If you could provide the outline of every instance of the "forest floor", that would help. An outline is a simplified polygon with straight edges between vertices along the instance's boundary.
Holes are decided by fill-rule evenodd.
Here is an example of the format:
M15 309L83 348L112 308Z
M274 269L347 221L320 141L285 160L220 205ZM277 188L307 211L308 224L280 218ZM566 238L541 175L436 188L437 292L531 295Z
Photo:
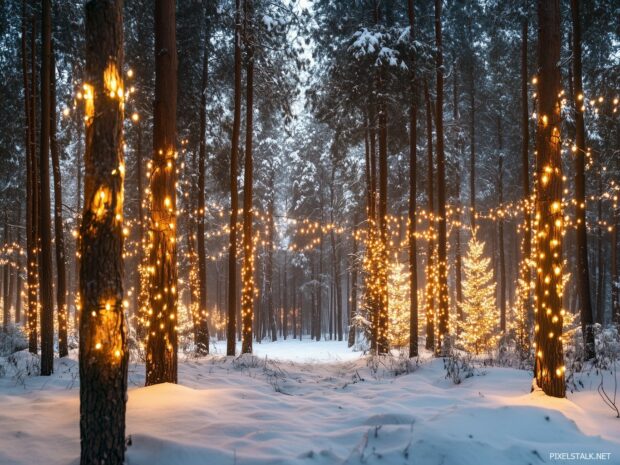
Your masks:
M495 367L477 368L473 375L457 385L447 378L442 360L425 356L408 367L405 359L394 357L383 359L364 357L346 347L346 342L287 341L255 344L255 357L228 358L217 354L199 359L179 356L179 385L165 384L144 388L144 365L134 364L130 367L126 434L132 437L127 452L126 465L201 465L322 464L519 465L545 463L620 463L620 422L603 403L596 390L601 378L594 373L582 375L580 392L569 392L566 399L553 399L537 391L530 393L531 377L528 371ZM58 360L53 377L27 376L28 354L20 351L12 373L9 368L0 379L0 465L79 464L79 383L76 356ZM225 345L217 343L214 350L222 354ZM613 379L608 376L609 387L613 395Z

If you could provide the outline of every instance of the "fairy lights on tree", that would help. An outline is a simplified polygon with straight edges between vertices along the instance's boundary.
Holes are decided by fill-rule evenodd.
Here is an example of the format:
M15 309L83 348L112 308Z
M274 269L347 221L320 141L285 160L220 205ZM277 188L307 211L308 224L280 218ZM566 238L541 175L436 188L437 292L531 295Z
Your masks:
M176 199L177 177L176 166L177 152L175 144L176 136L176 108L177 86L176 75L177 63L175 23L175 2L171 0L155 0L155 46L156 67L153 142L153 159L150 172L151 222L148 234L150 239L149 262L150 281L149 286L150 302L147 341L146 370L146 384L150 385L165 382L177 382L177 262L176 229L177 222Z
M562 240L564 233L564 218L562 212L562 170L560 128L561 121L560 108L560 40L560 13L559 2L549 2L545 0L538 0L539 34L538 62L539 66L538 85L538 106L536 144L536 168L537 182L536 209L534 222L536 251L535 336L535 376L537 384L546 394L557 397L565 397L565 386L562 341L562 323L564 312L562 305L563 284L562 279Z
M408 347L409 342L410 308L410 303L409 294L410 290L409 281L410 274L405 265L396 261L392 261L389 266L388 285L389 313L389 327L388 336L391 347L400 348Z
M464 314L464 319L460 324L461 328L460 341L466 350L477 355L493 349L497 343L498 333L498 310L496 306L495 291L496 285L494 281L490 258L484 256L484 242L478 240L477 230L474 230L469 241L468 252L463 258L463 264L464 272L462 309Z
M124 464L125 440L125 422L128 356L123 278L124 270L123 260L124 226L123 212L125 167L123 151L124 87L122 76L123 57L122 2L90 0L86 6L86 58L85 111L86 135L84 208L80 230L80 290L81 308L79 348L81 463L100 463L103 456L107 464Z

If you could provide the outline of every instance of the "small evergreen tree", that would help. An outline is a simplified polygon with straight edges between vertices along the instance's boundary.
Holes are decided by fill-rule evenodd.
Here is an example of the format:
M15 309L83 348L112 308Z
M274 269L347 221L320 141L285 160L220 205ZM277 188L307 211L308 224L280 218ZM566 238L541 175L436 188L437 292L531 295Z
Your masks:
M467 254L463 260L465 279L463 285L463 306L464 320L461 324L461 332L460 339L465 349L476 354L489 350L497 343L497 331L498 313L495 301L495 289L496 285L493 281L493 277L489 258L484 256L484 242L478 241L475 229L470 240Z
M409 315L410 296L409 279L410 274L406 269L404 264L397 262L391 262L388 280L389 324L388 336L391 347L401 348L406 347L409 342Z

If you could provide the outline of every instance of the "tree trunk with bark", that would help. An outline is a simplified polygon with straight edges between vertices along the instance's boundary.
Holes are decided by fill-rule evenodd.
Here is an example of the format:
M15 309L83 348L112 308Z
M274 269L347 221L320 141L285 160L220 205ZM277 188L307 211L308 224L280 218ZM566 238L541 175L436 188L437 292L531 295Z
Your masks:
M22 271L23 267L22 258L22 254L18 252L16 262L17 267L15 271L16 284L15 297L15 323L19 325L22 321ZM17 230L16 242L19 248L22 246L21 228L22 220L22 203L18 201L17 222L18 227Z
M469 162L470 174L470 218L472 231L476 230L476 192L475 188L476 170L476 135L475 131L476 127L475 123L476 111L475 102L476 98L475 73L475 57L473 51L473 37L471 17L468 20L468 33L470 42L469 46L472 50L471 61L467 69L468 73L469 98L470 114L469 128L470 144L470 158Z
M124 175L123 144L123 43L122 0L91 0L86 5L86 79L90 91L86 103L85 201L80 232L80 297L82 311L79 342L81 465L123 465L125 451L125 421L127 390L127 374L129 353L127 349L127 330L123 301L123 189Z
M196 242L198 261L198 274L199 280L198 291L199 295L198 314L195 318L194 331L197 354L204 355L209 353L209 343L210 337L207 319L208 312L207 305L207 266L205 244L205 176L206 148L206 113L208 78L208 68L210 32L210 22L211 18L208 9L205 13L205 36L200 94L200 139L198 164L197 203Z
M275 199L273 193L269 198L267 210L267 246L266 269L266 289L265 289L267 300L267 318L268 322L265 329L268 330L270 338L272 342L277 340L277 332L275 315L274 292L274 244L275 226L274 222L275 208ZM274 193L274 176L272 172L269 181L269 191Z
M432 125L432 105L426 80L424 83L424 90L426 113L427 151L427 161L428 171L427 175L428 227L428 242L426 272L425 308L426 318L426 342L425 346L427 350L433 350L435 343L435 296L436 290L434 273L435 265L435 252L434 225L435 221L434 216L434 167Z
M349 324L348 328L349 332L348 337L348 347L352 347L355 343L356 332L356 328L352 323L353 318L357 315L357 301L358 297L357 295L358 287L357 283L358 277L358 260L357 256L358 252L357 229L358 219L356 215L354 222L352 245L351 264L351 297L349 317Z
M577 262L576 271L577 277L576 281L577 292L579 296L582 333L584 341L584 357L586 361L595 358L594 330L593 325L594 321L590 285L590 275L588 259L586 212L586 184L585 171L586 157L585 134L584 111L582 107L584 100L582 77L581 48L581 26L579 8L580 0L571 0L572 32L572 39L573 103L574 107L576 136L573 151L575 163L575 183Z
M252 230L253 222L253 148L254 72L254 38L252 32L252 9L251 0L244 0L244 38L246 53L246 130L244 172L243 226L243 245L244 255L242 269L241 309L242 327L242 353L252 353L252 332L254 297L254 256ZM278 339L275 330L275 322L273 312L273 274L269 281L270 291L270 324L272 328L272 340ZM271 242L268 254L273 254L273 246ZM271 272L273 272L273 263L271 263Z
M437 258L438 262L438 313L437 317L439 339L436 348L438 354L444 354L444 346L447 342L449 317L449 299L447 277L447 229L445 179L445 159L443 135L443 82L444 78L441 15L442 4L440 0L435 0L435 33L437 52L436 61L437 73L436 77L437 93L436 109L437 153L437 200L438 232L437 236L438 248Z
M409 335L409 356L414 357L418 355L418 317L417 272L416 213L417 201L417 82L415 72L415 55L411 75L411 88L412 94L410 108L409 157L409 200L408 221L409 261L410 312L409 319L410 328ZM415 47L415 12L413 0L408 0L408 14L410 29L410 39Z
M560 129L561 121L559 97L560 85L560 9L559 0L538 0L538 70L538 100L536 146L538 186L536 206L537 251L536 308L535 348L536 352L535 375L537 384L548 396L565 397L564 367L562 343L562 322L563 318L562 301L562 244L563 218L561 205L562 191L561 138Z
M153 141L153 167L150 180L151 208L151 221L149 263L151 273L149 285L150 309L146 361L146 386L166 382L177 383L177 280L176 215L176 156L177 62L175 12L175 0L155 0L155 87Z
M531 298L530 286L531 274L530 261L532 257L532 202L530 188L529 129L528 86L529 79L528 74L528 16L524 15L522 21L521 52L521 129L522 133L521 142L521 160L523 198L525 202L522 244L522 252L520 268L520 277L523 287L522 303L523 307L522 313L527 319L528 323L533 320L534 313ZM522 349L529 349L529 331L520 330L522 340L518 341Z
M36 38L36 22L33 17L31 21L30 68L30 83L28 83L28 75L26 62L25 58L23 66L25 93L25 101L28 125L28 149L27 160L28 166L27 215L27 286L28 290L27 309L27 324L29 340L29 352L34 354L38 353L38 256L39 240L38 215L39 207L38 192L39 188L38 161L36 155ZM24 34L26 28L22 26Z
M8 326L10 322L10 310L9 287L9 279L11 271L10 257L2 267L2 289L3 311L3 330L6 334L8 330ZM4 249L7 250L10 244L10 240L7 211L5 209L4 216Z
M241 96L241 44L242 36L240 0L236 0L234 39L234 110L231 146L230 173L230 197L231 201L228 267L228 310L227 333L227 355L235 356L236 328L236 269L237 243L238 191L237 185L238 163L238 152L240 128Z
M504 219L500 212L498 219L498 231L499 265L500 291L499 295L500 321L500 329L502 333L506 332L506 281L506 267L505 258L504 235ZM503 146L502 117L501 113L497 116L498 132L498 202L501 209L503 202L503 196L504 170L503 165L504 161Z
M596 300L595 304L596 316L596 321L600 326L604 325L604 308L605 304L603 298L606 260L603 255L603 212L602 203L603 189L602 174L600 171L597 175L597 223L596 246L597 256L596 279ZM602 163L599 162L599 170L602 169Z
M40 181L38 222L40 237L40 256L39 287L41 310L41 375L48 376L53 373L54 343L54 317L53 286L51 224L49 155L50 157L50 146L51 96L50 92L51 64L51 0L42 0L42 45L41 78L41 113L39 159L39 169Z
M50 142L54 188L54 214L56 265L57 277L56 298L58 326L58 343L59 357L64 357L68 355L68 341L67 324L68 320L67 295L67 284L65 250L64 229L62 211L62 185L60 167L60 157L57 136L56 85L55 58L55 52L52 44L50 77L51 81L50 96L51 101L50 110Z
M28 301L25 314L26 317L30 310L29 304L31 291L29 287L31 280L33 255L32 250L34 248L32 242L33 234L32 199L33 179L32 152L31 141L32 125L30 109L31 100L30 93L28 62L27 31L26 4L26 0L22 0L21 27L21 53L22 75L24 95L24 114L26 125L24 137L26 173L26 252L26 286ZM29 337L29 344L31 341L30 334L30 327L26 327ZM21 295L18 295L19 302L21 302ZM34 351L36 354L36 338L35 343ZM18 280L21 280L21 275L18 275ZM29 350L32 351L32 347L29 345ZM18 292L20 287L18 283Z
M457 206L456 222L457 220L457 227L455 227L455 257L454 262L456 305L457 314L456 335L460 335L461 324L464 320L462 305L463 298L462 281L462 263L461 240L461 229L458 225L462 219L460 211ZM454 77L453 78L453 120L456 127L456 147L459 158L457 165L456 182L456 197L459 207L461 204L461 191L460 158L463 151L463 140L461 135L460 122L458 85L457 84L458 76L456 63L456 59L453 68Z

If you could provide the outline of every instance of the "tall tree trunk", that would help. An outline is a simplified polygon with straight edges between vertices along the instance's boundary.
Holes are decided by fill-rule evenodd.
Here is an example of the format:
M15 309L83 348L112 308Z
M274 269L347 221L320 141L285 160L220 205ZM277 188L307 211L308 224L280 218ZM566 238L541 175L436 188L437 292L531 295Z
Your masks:
M575 191L576 213L577 270L577 292L579 296L582 331L584 342L584 359L589 360L595 358L595 351L593 321L593 311L590 292L590 276L588 258L586 212L586 194L585 161L586 155L584 114L582 106L584 100L582 80L581 45L581 32L579 6L580 0L571 0L572 30L572 40L573 99L575 119L576 141L573 149L575 158Z
M457 216L456 214L457 227L455 227L455 264L455 284L457 319L456 330L457 337L460 335L460 326L464 319L462 304L463 299L462 280L462 263L461 240L461 229L458 225L461 220L461 215L457 207ZM456 59L453 66L454 79L453 80L453 120L456 127L456 147L459 160L457 165L456 182L456 196L459 207L461 204L461 191L460 160L463 150L463 141L461 135L458 90L457 80L458 76L456 63Z
M3 311L3 331L7 333L10 320L10 310L9 287L9 280L11 264L10 257L7 257L7 261L2 268L2 289ZM4 216L4 251L8 249L10 242L10 240L7 211L5 209Z
M369 108L367 120L369 147L367 165L367 175L369 180L368 211L368 239L367 250L369 269L366 276L367 298L367 305L371 323L371 351L376 353L377 347L379 297L377 293L376 279L378 255L377 245L378 239L377 203L378 201L377 178L377 158L376 153L377 144L376 137L377 133L375 112L373 106L369 104Z
M252 229L253 215L252 203L253 199L253 127L254 73L254 38L252 32L252 0L244 0L244 37L247 56L246 73L246 132L244 170L243 228L243 242L244 256L242 270L241 308L242 316L242 353L252 353L252 332L254 297L254 259ZM273 314L273 275L269 281L271 302L270 309L270 324L272 328L272 340L276 340L275 322ZM270 244L269 254L273 253L273 244Z
M21 253L17 253L16 268L15 272L16 278L15 305L15 323L19 325L22 321L22 275L23 265L21 255ZM17 226L18 224L16 242L21 249L22 242L21 235L22 213L22 204L20 200L18 203L17 220Z
M21 35L22 71L22 77L24 89L24 115L26 122L26 130L24 136L24 145L26 149L26 285L27 299L25 315L27 321L28 316L32 310L30 306L31 296L34 291L30 284L34 285L34 277L36 257L34 241L34 218L32 214L33 200L32 196L33 192L34 151L32 145L34 134L34 129L32 125L30 85L28 77L28 47L26 9L26 0L22 0ZM36 322L33 328L28 321L27 331L28 335L28 346L30 352L37 353ZM34 342L33 339L32 329L35 329ZM21 294L17 297L21 303ZM30 51L33 55L35 51Z
M425 303L426 309L426 342L425 346L427 350L433 350L435 343L435 295L436 291L435 286L434 265L435 246L434 233L435 235L434 200L434 172L432 122L432 106L427 83L425 79L424 84L424 90L426 113L427 147L427 161L428 171L427 176L428 226L428 244L427 253Z
M8 312L9 316L8 320L9 324L11 320L11 309L13 305L14 301L16 275L18 271L17 263L13 263L10 259L10 255L9 254L8 271L8 292L5 297L8 303ZM13 234L10 234L10 243L17 243ZM19 320L15 316L14 324L18 324ZM15 255L18 256L19 252ZM17 221L16 224L20 224ZM12 244L10 247L12 248Z
M32 175L33 165L32 167L31 142L32 124L30 110L30 89L28 71L27 27L26 8L26 0L22 0L21 29L21 51L22 73L24 96L24 115L26 123L26 128L24 136L26 175L26 282L26 286L29 302L31 290L28 285L31 279L32 265L32 248L33 250L32 237ZM21 278L21 273L18 277L18 302L21 302L21 295L19 294ZM26 317L29 311L29 307L27 303L25 315ZM36 353L36 338L34 352ZM17 319L17 307L16 309L16 321ZM30 332L27 327L29 336Z
M82 151L83 151L81 134L78 134L77 140L76 153L76 213L75 224L80 224L81 220L82 202ZM79 316L80 310L78 302L79 298L79 279L75 279L74 288L74 315L73 315L75 331L78 332L79 322ZM74 259L75 276L79 278L79 254L76 253ZM78 127L78 133L81 132L83 119L76 114ZM79 235L76 234L75 241L75 250L79 252Z
M537 384L548 395L564 398L565 392L564 368L562 344L562 326L563 314L561 297L562 293L562 242L563 220L561 204L562 196L562 175L560 130L561 118L558 98L560 87L560 11L559 0L538 0L538 18L539 22L538 37L538 116L536 140L537 172L539 183L536 207L538 269L536 283L536 322L535 339L537 352L535 370Z
M387 105L383 101L380 105L379 116L379 190L378 222L380 239L379 270L378 274L380 281L378 324L377 347L377 353L382 354L387 353L389 349L388 332L388 323L389 319L388 308L387 280L388 276L388 244L387 191L388 166L387 159ZM382 85L382 80L380 80L380 89Z
M338 253L334 228L335 220L334 212L336 207L335 202L335 182L336 162L334 157L331 164L330 202L330 221L332 225L330 232L330 240L332 252L332 263L334 304L334 331L337 335L339 341L343 341L342 320L342 289L340 265L340 257ZM332 150L337 150L337 140Z
M40 253L40 264L39 287L41 306L41 375L48 376L53 373L54 341L54 319L52 256L50 196L50 172L49 168L51 104L50 86L51 70L51 0L42 0L42 34L41 91L41 118L39 164L40 170L39 215L39 224L41 248Z
M27 72L24 68L25 93L31 98L26 98L28 129L29 135L27 160L29 164L28 171L29 175L28 198L27 240L28 244L27 259L27 278L28 296L27 323L29 339L29 353L38 354L38 268L39 230L38 226L39 204L38 193L39 187L38 162L36 154L36 56L36 22L33 16L31 20L30 73L30 91L28 93Z
M444 345L448 336L449 310L449 300L447 278L447 231L445 177L445 160L443 134L443 82L444 76L441 19L441 11L442 5L441 0L435 0L435 33L437 52L436 63L437 75L436 79L437 91L436 111L437 149L437 195L438 233L438 252L437 256L438 262L438 330L437 353L444 354Z
M410 106L409 155L409 201L408 220L409 264L410 280L409 284L410 290L410 308L409 323L410 327L409 336L409 356L414 357L418 355L418 307L417 284L417 249L416 238L417 178L417 84L415 72L415 55L411 75L411 90L412 94ZM408 14L410 29L410 40L415 47L415 17L414 0L408 0Z
M274 221L275 209L275 201L273 193L268 200L267 225L268 230L267 235L266 286L267 308L268 329L272 342L277 340L277 332L275 315L274 292L274 256L273 258L275 227ZM274 174L272 173L269 180L269 188L270 192L274 193Z
M376 221L377 227L375 240L371 240L371 248L375 250L371 261L374 265L371 270L373 276L371 280L374 284L372 308L373 314L373 327L371 349L378 354L384 354L388 352L388 324L389 320L388 311L388 256L387 247L388 243L387 216L387 106L383 90L383 84L385 71L381 65L376 72L376 100L372 102L377 106L377 126L379 155L378 164L378 180ZM381 19L381 1L375 0L373 4L373 13L375 24L379 26Z
M356 333L356 327L352 324L352 320L357 314L357 298L358 300L357 291L358 269L358 260L357 256L358 252L357 229L358 219L356 214L354 221L354 225L352 243L351 266L351 289L349 321L348 347L352 347L355 343Z
M241 15L241 9L240 0L236 0L234 40L234 110L231 146L230 173L230 192L231 206L228 264L228 311L227 334L227 356L235 355L236 329L236 266L237 246L236 241L237 233L238 199L237 177L238 171L238 153L240 126L241 96L241 42L242 38Z
M91 0L86 5L86 79L89 84L91 97L86 102L85 202L80 231L81 240L80 293L82 311L79 342L81 465L100 465L103 459L109 465L124 464L128 358L127 341L127 329L123 303L123 189L124 175L123 144L123 88L122 77L123 61L122 0Z
M502 333L506 333L506 267L505 258L504 235L504 220L501 213L498 218L498 238L499 256L500 300L500 329ZM504 172L503 164L504 160L503 147L502 117L501 113L497 116L498 132L498 200L500 209L503 203L503 195Z
M284 255L283 271L282 284L282 305L281 305L283 313L282 328L282 336L285 341L287 339L288 325L288 314L289 310L288 305L287 266L287 254L285 248Z
M62 215L62 185L60 167L60 156L57 138L56 87L55 58L55 52L52 44L51 55L51 63L50 76L51 80L50 97L51 101L50 110L50 143L53 175L54 179L54 214L55 236L56 265L57 277L56 297L58 326L58 339L59 357L64 357L68 355L67 312L67 287L64 230Z
M470 122L469 126L470 146L470 158L469 162L470 166L470 214L472 231L476 230L476 192L475 188L476 170L476 135L475 131L476 127L475 123L476 111L475 102L476 98L475 75L475 56L473 50L473 43L471 17L468 20L469 46L471 50L471 61L467 69L468 73L468 79L470 106Z
M613 206L614 212L614 216L612 230L610 231L611 245L611 266L612 284L611 289L612 317L611 321L620 326L620 279L618 267L618 247L620 223L620 219L618 213L618 206L615 202Z
M530 287L531 275L530 261L532 257L532 202L530 188L529 129L528 84L528 16L524 13L522 21L521 54L521 127L522 134L521 141L521 161L523 197L525 201L522 246L522 252L520 268L520 277L522 284L522 313L525 317L524 326L520 331L519 344L522 350L529 350L529 327L534 315L532 304ZM526 6L528 0L525 0Z
M200 111L200 140L198 165L197 206L197 246L199 287L198 285L199 301L195 338L197 354L208 354L210 337L207 319L207 266L205 246L205 172L206 150L206 112L208 77L208 68L210 32L210 23L211 18L208 9L205 13L205 37L202 68Z
M297 305L296 274L296 268L293 268L292 271L291 293L292 303L292 336L294 340L297 338L297 324L299 313L297 309Z
M316 319L317 319L315 327L316 329L316 340L320 342L323 332L323 317L322 319L323 307L322 301L323 299L323 237L321 233L320 240L318 270L318 287L317 306ZM323 216L322 212L323 208L321 205L321 224L323 221Z
M603 298L605 273L605 265L606 261L603 255L603 218L602 199L603 191L602 174L600 171L597 175L597 182L598 186L597 193L597 225L596 248L597 252L596 297L596 322L600 325L604 325L604 302ZM603 167L599 162L599 170Z
M177 383L177 294L176 201L176 150L177 64L175 10L175 0L155 0L155 86L153 144L153 168L150 182L151 204L151 240L149 262L151 273L149 288L150 307L149 332L147 342L146 369L146 386L166 382Z
M148 271L148 258L144 253L146 239L144 233L144 223L146 219L144 212L144 178L143 171L144 167L142 141L142 124L139 118L135 121L137 126L136 165L136 170L135 174L136 178L138 213L137 229L138 237L138 246L136 252L136 271L134 275L135 280L134 285L134 313L136 317L136 332L139 341L143 341L146 337L147 329L146 323L149 319L148 310L148 285L144 285L148 283L149 276Z

